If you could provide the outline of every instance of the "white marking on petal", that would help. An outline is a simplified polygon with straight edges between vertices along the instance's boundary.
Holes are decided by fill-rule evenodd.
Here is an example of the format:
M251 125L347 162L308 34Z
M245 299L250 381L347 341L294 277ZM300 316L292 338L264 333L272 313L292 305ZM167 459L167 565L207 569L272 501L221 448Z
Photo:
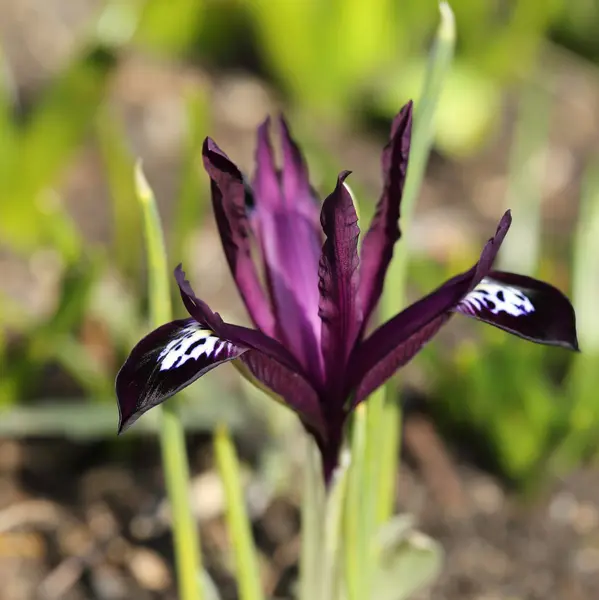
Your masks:
M222 340L215 336L211 330L199 328L197 325L191 325L181 330L177 337L171 340L160 353L158 357L158 364L161 371L168 370L180 367L190 359L197 360L203 356L210 359L215 359L222 350L229 347L229 343Z
M481 283L460 302L462 310L476 316L481 310L486 309L494 315L504 312L514 317L521 317L532 313L536 310L529 298L520 289L510 286L501 284L485 277Z

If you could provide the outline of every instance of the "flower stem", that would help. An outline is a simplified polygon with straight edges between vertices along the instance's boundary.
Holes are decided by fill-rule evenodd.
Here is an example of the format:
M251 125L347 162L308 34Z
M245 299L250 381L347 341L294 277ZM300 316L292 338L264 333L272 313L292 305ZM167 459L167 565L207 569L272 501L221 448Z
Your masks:
M161 405L160 438L163 468L168 499L170 503L178 585L178 597L182 600L203 600L203 590L198 581L198 576L202 571L198 530L192 514L189 499L189 467L186 453L184 428L176 407L172 402ZM153 193L146 180L139 163L135 171L136 194L142 207L148 265L149 308L151 325L156 328L172 319L165 245L160 220Z

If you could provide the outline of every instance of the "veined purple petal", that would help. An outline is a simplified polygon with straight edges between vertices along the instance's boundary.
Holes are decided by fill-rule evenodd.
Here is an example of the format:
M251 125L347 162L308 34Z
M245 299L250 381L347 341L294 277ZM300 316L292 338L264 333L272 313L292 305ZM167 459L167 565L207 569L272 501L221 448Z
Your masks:
M258 127L257 138L257 143L255 157L256 168L252 185L254 191L257 198L257 209L265 209L272 210L281 208L283 203L283 199L279 174L276 167L272 146L270 142L270 118L268 118Z
M256 350L279 362L291 370L303 374L302 368L293 355L283 346L279 342L260 331L241 326L225 323L218 313L212 312L208 305L196 296L190 284L185 278L185 274L180 264L175 270L175 277L180 289L180 293L185 306L191 316L201 324L213 330L218 337L228 340L235 344Z
M400 236L399 221L401 200L407 171L412 125L412 103L410 100L402 109L393 122L390 140L382 154L382 167L384 180L383 191L370 227L363 240L360 258L360 284L359 293L364 312L364 321L366 322L379 301L382 292L386 272L393 255L394 245Z
M459 313L490 324L523 338L538 343L561 346L578 351L574 309L564 294L551 285L524 275L495 271L491 271L471 292L464 297L455 309Z
M279 342L260 331L224 322L217 313L213 313L209 307L195 295L180 265L175 269L175 276L180 289L182 299L190 315L205 327L209 327L219 339L226 340L235 347L244 349L243 360L252 375L268 389L281 396L287 405L298 413L306 426L323 438L325 433L317 392L311 380L295 357Z
M305 217L313 226L314 236L310 239L312 243L311 250L318 260L320 253L321 240L320 229L320 202L310 184L307 166L299 148L293 139L287 122L282 115L279 120L282 140L283 160L282 180L283 194L287 206L293 206L294 210Z
M323 441L327 440L327 431L317 393L308 381L301 375L288 368L281 363L273 360L264 354L254 350L250 350L243 355L240 360L254 378L279 397L282 402L296 412L304 425L318 440Z
M320 331L320 321L318 317L318 261L321 243L321 237L313 222L316 205L311 193L307 172L299 151L289 136L286 125L282 124L284 167L280 178L276 169L269 139L269 120L259 128L256 156L257 167L254 182L257 215L260 229L260 240L265 263L265 269L273 306L277 317L277 336L291 351L317 381L322 375L322 367L319 349Z
M490 239L483 249L478 262L468 271L454 277L431 293L407 308L379 328L357 348L351 359L348 371L353 379L349 391L354 390L353 404L356 405L387 380L399 368L407 363L437 332L450 317L453 311L460 303L488 274L511 223L511 214L508 210L501 219L494 238Z
M214 212L225 254L235 281L249 313L256 326L269 335L274 334L275 324L274 317L260 282L252 259L250 242L251 228L247 215L245 203L246 191L242 174L223 152L218 147L212 139L206 138L203 147L203 159L205 168L211 179L212 200Z
M127 429L143 414L172 396L218 365L240 357L246 350L214 335L212 331L191 318L165 324L152 332L140 341L132 351L116 378L116 389L119 411L119 433Z
M319 283L320 297L319 314L322 321L322 352L325 362L325 372L329 386L337 387L342 381L349 356L357 337L362 321L362 315L357 296L358 286L358 269L359 261L357 250L359 231L356 212L351 195L344 182L350 171L344 171L339 176L335 190L325 199L321 214L321 223L326 238L322 251L319 268Z

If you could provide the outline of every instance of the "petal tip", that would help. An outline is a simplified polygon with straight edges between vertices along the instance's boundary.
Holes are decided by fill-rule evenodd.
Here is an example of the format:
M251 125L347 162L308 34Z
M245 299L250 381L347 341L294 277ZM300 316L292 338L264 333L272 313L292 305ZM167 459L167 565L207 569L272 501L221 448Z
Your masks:
M344 183L348 176L352 174L352 171L348 170L344 170L339 173L338 178L338 185L340 185Z

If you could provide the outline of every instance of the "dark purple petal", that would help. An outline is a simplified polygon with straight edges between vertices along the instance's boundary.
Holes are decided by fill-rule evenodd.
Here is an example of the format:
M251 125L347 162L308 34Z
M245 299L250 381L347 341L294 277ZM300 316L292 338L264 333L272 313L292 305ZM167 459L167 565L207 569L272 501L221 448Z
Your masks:
M264 386L283 398L286 404L298 413L307 427L321 438L325 438L325 431L316 389L320 382L314 383L294 356L281 343L259 331L232 324L224 323L218 314L212 312L210 308L195 295L180 266L176 269L175 274L185 306L193 317L201 323L209 326L219 338L227 340L235 346L247 349L243 361L253 376Z
M257 209L267 209L269 210L281 208L283 201L279 175L276 168L273 151L270 141L270 119L268 118L259 126L257 134L257 143L255 155L256 169L252 186L257 200Z
M301 375L280 363L269 358L264 354L254 350L250 350L241 357L241 361L252 377L278 396L282 402L297 413L305 427L320 441L324 441L327 436L327 429L325 425L317 393L307 380Z
M179 286L182 299L190 315L201 324L211 329L219 337L240 346L247 347L263 353L270 358L279 362L291 370L303 374L302 367L288 350L274 339L259 331L236 325L224 323L219 315L211 310L208 305L196 296L190 284L185 278L185 274L180 264L175 271L175 277Z
M203 159L205 168L211 179L211 186L213 207L223 246L232 274L249 313L256 326L270 336L274 333L275 326L274 317L262 287L252 258L250 241L251 229L245 206L246 190L242 174L237 168L209 137L203 144Z
M578 350L574 309L565 295L553 286L538 280L522 275L496 271L491 271L474 289L461 300L455 311L495 326L525 339L542 344L562 346L574 350Z
M362 316L357 297L359 260L357 250L359 231L357 216L351 195L344 182L349 173L347 170L339 175L335 190L324 201L321 214L321 223L326 238L322 251L319 268L319 283L320 297L319 314L322 321L322 352L325 362L325 369L328 385L336 387L341 383L349 355L356 340L362 321Z
M470 270L452 278L436 290L410 306L380 327L356 349L351 359L348 372L351 378L350 390L354 392L353 404L356 405L387 380L397 369L406 364L439 329L449 318L454 310L466 295L474 289L488 274L511 223L510 210L501 219L494 237L487 242L478 261Z
M259 127L256 157L257 165L254 187L256 198L256 212L259 224L261 247L265 262L265 270L277 321L276 335L290 350L315 379L321 379L322 367L319 349L320 331L320 321L318 317L318 260L320 253L321 237L313 222L314 216L308 207L317 210L312 197L305 167L298 149L289 137L286 127L282 124L284 164L281 182L275 167L272 150L269 140L269 121Z
M320 255L320 203L311 186L307 167L299 148L293 139L287 121L281 116L279 120L282 140L283 160L282 180L283 194L286 204L304 217L312 224L314 233L312 241L318 240L311 248L317 259Z
M119 433L127 429L143 414L172 396L218 365L237 358L247 350L218 337L210 330L193 319L184 319L165 324L149 334L135 346L116 378L116 389L119 411Z
M219 314L212 311L208 305L196 296L187 278L180 263L175 269L174 274L177 282L182 300L189 314L199 323L217 332L223 324L223 322Z
M382 292L386 272L393 255L394 244L400 237L399 221L401 200L407 171L412 125L412 103L410 100L402 109L393 122L390 140L382 154L382 167L384 180L383 191L370 227L363 240L360 258L360 297L364 313L365 323L377 304Z

